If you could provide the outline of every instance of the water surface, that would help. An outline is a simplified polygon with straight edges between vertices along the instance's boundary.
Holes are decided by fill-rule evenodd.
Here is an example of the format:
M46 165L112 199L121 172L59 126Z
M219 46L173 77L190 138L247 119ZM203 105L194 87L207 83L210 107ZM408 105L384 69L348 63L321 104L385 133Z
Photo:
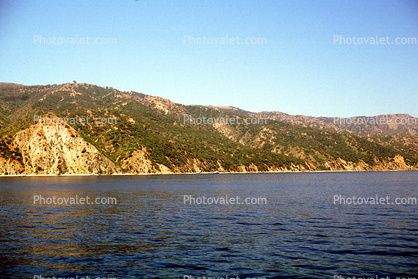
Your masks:
M391 197L391 202L397 197L418 197L418 172L293 173L273 174L168 175L160 176L90 176L68 177L0 177L0 272L3 278L32 278L36 275L49 276L78 276L126 278L182 278L186 275L211 277L226 276L278 278L331 278L335 275L350 276L411 276L418 274L418 222L417 205L342 205L333 203L334 195L365 197ZM117 205L42 205L33 203L34 194L46 197L116 197ZM184 195L212 197L265 197L268 204L246 205L196 205L184 204Z

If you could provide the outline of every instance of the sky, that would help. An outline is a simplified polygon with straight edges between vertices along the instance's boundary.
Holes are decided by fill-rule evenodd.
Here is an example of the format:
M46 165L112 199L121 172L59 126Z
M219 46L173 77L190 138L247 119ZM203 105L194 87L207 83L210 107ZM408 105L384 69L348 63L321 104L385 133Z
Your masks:
M124 91L135 91L158 96L183 104L231 106L254 112L277 111L297 115L339 117L366 116L395 113L407 113L418 118L418 0L345 0L288 1L284 0L227 0L223 1L205 0L140 0L96 1L63 0L13 1L0 0L0 81L31 85L61 84L75 81L111 87Z

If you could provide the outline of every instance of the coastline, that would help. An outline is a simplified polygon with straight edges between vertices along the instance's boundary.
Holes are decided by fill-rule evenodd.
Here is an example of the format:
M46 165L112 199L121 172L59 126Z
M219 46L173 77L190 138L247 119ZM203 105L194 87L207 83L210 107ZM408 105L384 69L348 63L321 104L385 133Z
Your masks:
M217 173L211 172L204 172L196 173L192 172L184 173L131 173L104 174L60 174L62 175L54 174L28 174L0 175L0 178L5 177L68 177L87 176L91 177L104 176L147 176L170 175L214 175L237 174L277 174L284 173L282 174L297 173L342 173L365 172L399 172L418 171L418 169L412 169L408 170L336 170L332 171L328 170L308 171L284 171L246 172L221 172Z

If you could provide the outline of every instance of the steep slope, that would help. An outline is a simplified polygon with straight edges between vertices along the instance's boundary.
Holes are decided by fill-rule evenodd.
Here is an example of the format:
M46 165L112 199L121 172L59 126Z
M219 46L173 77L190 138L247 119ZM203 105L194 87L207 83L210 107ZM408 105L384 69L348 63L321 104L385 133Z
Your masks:
M31 174L88 174L92 173L99 174L111 174L120 173L121 169L102 154L92 145L84 140L73 128L66 124L47 124L39 122L26 129L17 133L14 137L11 144L20 151L13 156L15 160L11 161L2 160L0 163L0 173L5 174L16 174L20 173ZM57 116L51 114L44 116L46 122L53 123Z
M306 163L308 170L365 170L412 169L416 168L418 163L417 148L414 148L418 137L410 136L397 137L393 136L380 136L374 135L368 137L343 131L337 132L331 132L327 130L301 126L268 119L267 124L259 125L213 125L216 129L230 139L243 145L302 159ZM198 113L199 108L195 108L194 115L211 117L203 107ZM238 112L235 116L239 118L242 114ZM220 114L224 110L217 110Z
M0 165L5 173L104 173L108 174L121 172L136 173L175 173L225 171L249 172L262 171L349 170L383 170L390 169L405 170L418 168L417 137L412 135L383 136L379 135L360 135L342 130L313 127L304 124L300 125L269 119L267 123L252 125L218 123L202 125L186 121L187 117L212 119L235 118L242 122L245 118L259 116L232 107L220 108L181 105L166 99L131 91L125 92L93 85L75 83L49 86L26 86L9 84L0 86L0 117L3 124L0 129ZM46 114L67 119L90 118L90 123L69 122L65 124L48 126L33 121ZM83 139L83 149L75 143Z
M234 107L208 106L209 107L218 110L241 115L247 117L264 118L303 126L340 132L346 131L348 132L360 134L389 135L405 135L418 136L418 118L412 116L408 114L394 114L371 116L359 116L347 118L333 117L313 117L301 115L291 115L280 112L262 112L256 113L243 110Z

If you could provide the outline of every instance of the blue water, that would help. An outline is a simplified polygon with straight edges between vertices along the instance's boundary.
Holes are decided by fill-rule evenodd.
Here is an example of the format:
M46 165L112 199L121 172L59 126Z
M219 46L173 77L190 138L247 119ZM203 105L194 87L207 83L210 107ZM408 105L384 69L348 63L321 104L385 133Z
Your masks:
M336 275L347 276L416 276L418 272L418 205L375 204L359 205L334 203L334 194L346 197L390 197L392 202L397 197L418 197L418 172L292 173L278 174L230 174L208 175L47 177L0 177L0 278L76 277L105 278L172 278L205 277L274 278L332 278ZM34 195L45 197L115 197L118 204L98 205L46 205L34 204ZM184 195L195 197L265 197L268 204L194 204L184 204Z

